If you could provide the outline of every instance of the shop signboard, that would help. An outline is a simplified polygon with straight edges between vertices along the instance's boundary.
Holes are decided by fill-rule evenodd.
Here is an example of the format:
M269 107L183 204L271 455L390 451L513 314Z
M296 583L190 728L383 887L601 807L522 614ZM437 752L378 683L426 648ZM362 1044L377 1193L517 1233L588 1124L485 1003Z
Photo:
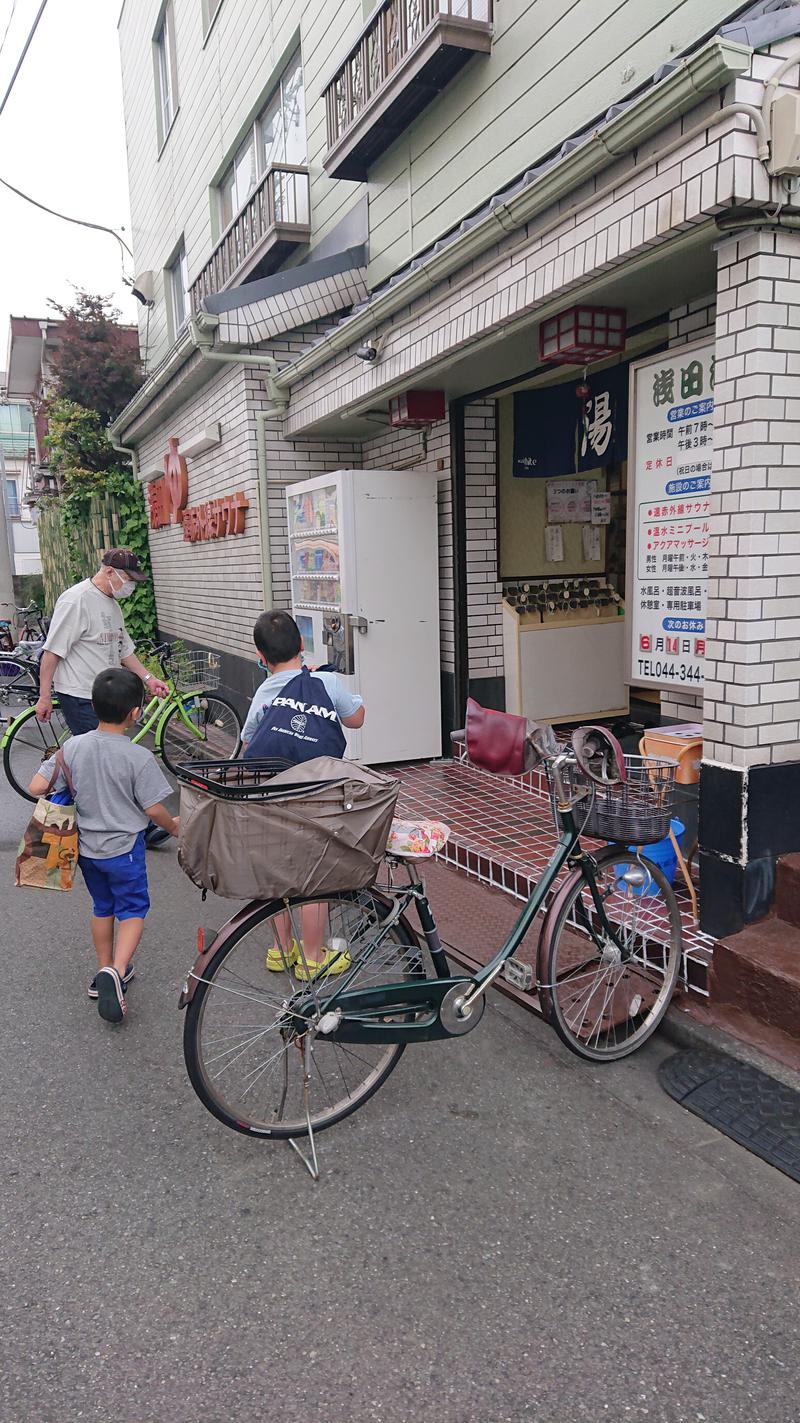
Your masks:
M629 630L629 682L633 685L701 687L703 680L713 444L714 378L714 342L659 353L631 366L631 436L628 477L628 520L629 538L626 617Z
M249 502L242 490L193 507L187 507L189 491L187 462L178 449L178 440L169 438L167 453L164 458L164 475L152 481L147 487L150 530L156 530L175 524L182 524L184 540L193 543L244 533Z

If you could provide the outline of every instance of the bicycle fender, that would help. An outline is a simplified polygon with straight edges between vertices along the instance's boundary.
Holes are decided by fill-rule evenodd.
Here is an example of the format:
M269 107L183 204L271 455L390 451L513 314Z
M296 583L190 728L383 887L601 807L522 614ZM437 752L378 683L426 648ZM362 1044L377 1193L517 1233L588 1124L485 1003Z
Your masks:
M192 1001L200 980L205 976L205 972L213 957L234 931L250 920L253 928L263 919L285 907L282 901L252 900L245 905L220 928L211 941L196 957L186 977L179 998L178 1005L181 1010Z
M18 727L22 722L30 720L34 708L28 707L9 723L0 742L0 750L4 749L15 733Z
M552 899L543 921L537 949L536 972L539 999L545 1021L550 1022L552 1018L552 1002L551 995L545 986L548 981L548 962L552 941L554 927L564 902L575 886L576 881L583 878L581 869L577 868L568 874Z

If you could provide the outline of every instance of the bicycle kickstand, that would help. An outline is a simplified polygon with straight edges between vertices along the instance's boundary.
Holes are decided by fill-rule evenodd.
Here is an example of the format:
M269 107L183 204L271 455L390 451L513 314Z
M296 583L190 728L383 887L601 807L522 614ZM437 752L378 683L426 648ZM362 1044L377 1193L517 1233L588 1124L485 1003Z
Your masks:
M295 1151L315 1182L319 1182L320 1176L314 1134L311 1120L309 1094L310 1078L310 1044L306 1033L303 1048L303 1059L304 1079L303 1083L305 1111L310 1149L310 1159L301 1149L293 1138L288 1138L288 1145Z

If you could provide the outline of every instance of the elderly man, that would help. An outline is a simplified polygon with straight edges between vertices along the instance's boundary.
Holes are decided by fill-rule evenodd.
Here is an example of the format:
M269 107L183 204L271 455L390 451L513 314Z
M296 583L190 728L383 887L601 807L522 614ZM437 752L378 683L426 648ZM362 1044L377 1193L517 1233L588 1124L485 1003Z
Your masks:
M52 694L55 689L64 719L74 736L96 729L98 721L91 702L91 691L95 677L107 668L122 665L140 677L149 693L163 698L168 692L167 685L152 675L135 655L133 643L125 627L119 603L133 592L136 584L147 580L137 557L129 548L114 548L104 554L100 568L96 574L65 591L56 602L40 666L40 695L36 707L36 717L48 721L53 711ZM168 838L168 833L152 825L145 836L149 846Z

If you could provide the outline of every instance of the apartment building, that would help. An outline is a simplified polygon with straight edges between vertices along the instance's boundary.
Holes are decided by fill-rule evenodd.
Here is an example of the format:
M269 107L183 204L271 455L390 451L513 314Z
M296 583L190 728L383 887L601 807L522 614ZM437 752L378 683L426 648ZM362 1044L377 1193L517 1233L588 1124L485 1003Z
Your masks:
M246 695L255 683L250 628L261 607L291 604L292 573L284 494L286 484L342 468L425 469L438 484L443 735L462 722L466 697L556 722L623 712L632 694L664 723L702 724L701 867L703 927L720 936L763 914L773 896L776 856L800 847L795 805L800 788L800 223L799 5L780 0L738 6L715 0L559 0L125 0L119 19L144 385L113 427L149 488L152 553L161 630L223 653L226 682ZM185 473L193 516L181 522L167 501Z

